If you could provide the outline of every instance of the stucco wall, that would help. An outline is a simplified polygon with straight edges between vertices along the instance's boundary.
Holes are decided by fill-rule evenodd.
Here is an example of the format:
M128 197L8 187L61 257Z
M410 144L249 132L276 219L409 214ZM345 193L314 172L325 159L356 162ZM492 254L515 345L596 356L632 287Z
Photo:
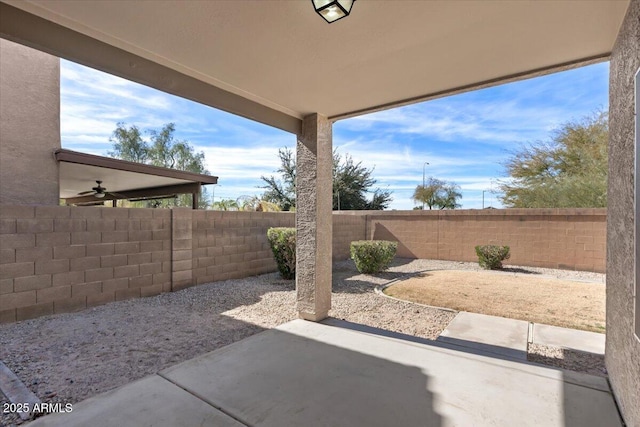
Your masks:
M58 58L0 38L0 203L18 205L59 205L59 185L58 166L53 156L54 151L60 147L60 97L59 93L60 75Z
M609 109L610 123L607 245L607 318L606 363L611 383L625 421L630 426L640 426L640 342L634 335L634 261L634 239L633 235L634 207L634 76L640 65L640 0L632 0L612 53L610 67L610 104Z

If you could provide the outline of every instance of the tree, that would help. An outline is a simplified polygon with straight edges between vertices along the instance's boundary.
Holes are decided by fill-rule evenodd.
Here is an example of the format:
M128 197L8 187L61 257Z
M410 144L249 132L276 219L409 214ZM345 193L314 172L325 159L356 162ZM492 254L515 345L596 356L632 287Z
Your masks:
M113 144L113 151L108 152L108 156L130 161L168 168L204 174L208 174L204 164L204 152L196 152L193 146L187 141L176 140L174 136L175 128L175 123L165 124L161 130L148 130L149 141L143 139L141 130L135 125L128 127L123 123L118 124L110 139ZM141 203L149 207L174 206L191 206L192 200L190 195L182 195L174 199L154 200ZM200 195L198 204L201 209L208 206L208 194L204 188Z
M373 170L362 166L361 162L355 163L351 156L347 154L343 157L334 150L333 157L333 209L350 210L384 210L392 200L391 191L371 188L378 182L372 176ZM270 176L261 178L265 184L262 188L266 189L262 199L276 204L284 211L296 209L296 160L292 150L285 148L278 150L278 155L281 164L277 171L281 177ZM371 199L366 198L368 193L372 193Z
M292 150L286 148L277 150L281 165L276 171L281 175L281 179L271 176L267 177L261 176L261 179L267 184L261 187L267 190L263 195L262 199L268 201L275 203L284 211L288 211L296 206L296 202L295 198L296 190L295 184L296 180L296 161L294 156Z
M246 196L241 196L236 200L236 204L239 210L244 211L269 212L277 212L282 210L279 205L275 203L260 199L259 197L253 196L248 196L244 195Z
M215 210L230 211L234 211L238 210L238 205L236 201L232 199L223 199L218 201L217 201L212 204L212 208Z
M420 204L424 204L428 206L430 211L434 208L439 209L455 209L460 207L458 200L462 198L462 194L458 185L452 182L429 177L424 186L420 185L417 186L412 197L415 203Z
M549 141L528 144L512 154L511 158L505 163L506 170L511 179L506 182L501 182L502 202L505 206L522 208L607 207L607 183L608 113L598 112L578 121L566 123L553 132Z

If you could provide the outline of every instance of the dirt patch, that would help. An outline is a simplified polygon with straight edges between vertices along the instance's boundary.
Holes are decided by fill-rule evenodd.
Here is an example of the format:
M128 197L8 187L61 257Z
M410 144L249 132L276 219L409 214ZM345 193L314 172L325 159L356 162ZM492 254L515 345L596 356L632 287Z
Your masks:
M504 272L454 271L446 270L425 272L397 283L385 289L385 294L400 299L438 307L517 319L539 323L603 333L605 329L605 285L601 283L570 281L536 275Z

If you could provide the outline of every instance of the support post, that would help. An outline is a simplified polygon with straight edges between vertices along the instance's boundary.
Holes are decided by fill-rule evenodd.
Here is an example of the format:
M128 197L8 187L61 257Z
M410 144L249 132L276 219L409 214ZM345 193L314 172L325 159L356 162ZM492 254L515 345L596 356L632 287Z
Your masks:
M186 208L171 208L171 291L181 290L194 284L193 275L193 214L192 209Z
M319 321L327 317L331 304L332 270L332 176L333 159L332 152L332 124L325 116L313 114L304 118L301 133L297 139L296 214L297 241L296 246L296 276L297 308L300 318L313 321Z

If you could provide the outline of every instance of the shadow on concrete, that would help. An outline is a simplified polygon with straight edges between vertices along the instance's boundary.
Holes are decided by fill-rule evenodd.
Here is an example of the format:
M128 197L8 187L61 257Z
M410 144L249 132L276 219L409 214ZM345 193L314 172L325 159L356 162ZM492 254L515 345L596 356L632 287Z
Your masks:
M369 427L412 426L443 427L443 418L434 408L435 397L430 390L429 377L419 368L372 355L372 348L366 348L361 352L346 348L344 340L338 340L337 345L323 341L317 333L317 325L298 320L294 327L273 329L166 369L160 373L75 405L70 413L50 415L33 422L32 426L98 427L150 425L190 426L195 425L292 427L297 426L365 426Z
M282 329L274 329L228 347L222 352L216 352L168 369L160 375L247 425L264 426L421 426L438 427L443 425L442 417L434 409L434 395L430 391L429 377L420 368L397 363L387 359L337 346Z
M333 318L328 318L320 322L327 325L338 327L383 337L397 339L409 342L437 347L450 349L471 354L483 355L502 360L507 360L530 363L526 361L526 353L522 352L514 353L510 353L513 349L452 338L450 338L446 341L431 340L419 337L369 326L344 320Z
M502 347L457 339L449 339L445 341L436 341L333 318L328 318L321 322L326 325L411 343L452 350L457 352L487 357L490 360L516 362L538 370L552 379L561 382L561 410L564 418L562 427L599 427L603 425L623 427L622 421L618 412L609 386L604 378L565 370L555 367L543 366L536 363L528 361L526 353ZM535 420L523 420L522 425L536 425ZM593 416L586 415L585 412L593 412ZM520 387L528 387L526 383ZM486 425L480 422L476 425ZM536 401L530 404L537 405Z

